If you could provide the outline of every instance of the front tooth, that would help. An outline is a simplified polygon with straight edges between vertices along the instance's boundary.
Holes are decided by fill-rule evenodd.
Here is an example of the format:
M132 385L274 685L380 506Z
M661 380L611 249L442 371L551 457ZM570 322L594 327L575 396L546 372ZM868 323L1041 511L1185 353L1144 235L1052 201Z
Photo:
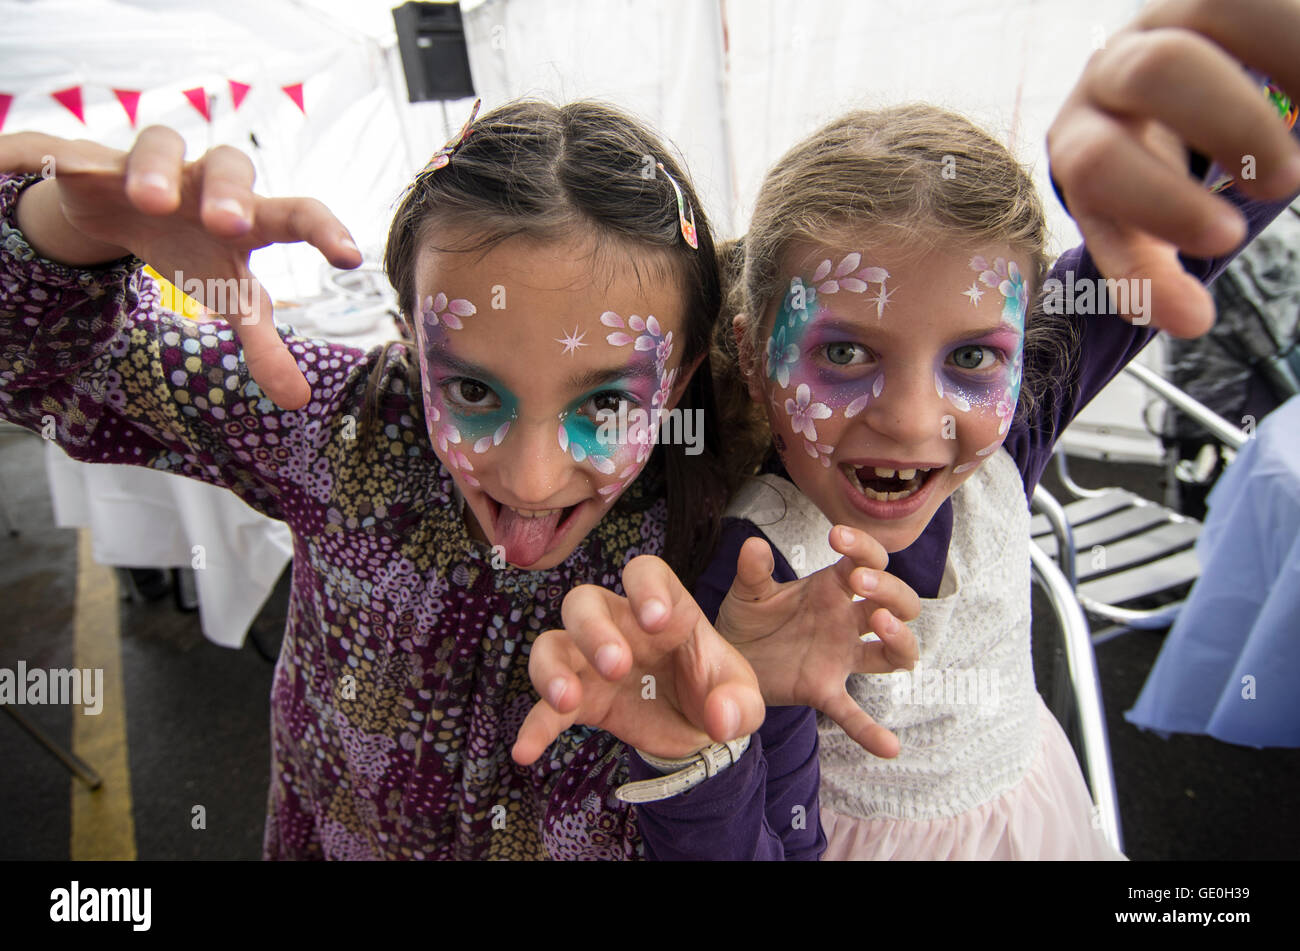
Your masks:
M895 469L887 469L879 467L875 467L874 469L876 476L883 478L895 478Z
M905 481L913 479L915 477L917 470L913 468L914 469L906 469L898 470L898 478Z

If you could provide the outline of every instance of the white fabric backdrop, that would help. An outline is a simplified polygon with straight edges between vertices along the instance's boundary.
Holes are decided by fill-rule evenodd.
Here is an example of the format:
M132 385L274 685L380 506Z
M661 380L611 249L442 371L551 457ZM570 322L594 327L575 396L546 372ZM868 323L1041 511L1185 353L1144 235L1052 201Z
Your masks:
M1096 45L1136 13L1138 0L1100 0L1084 5L1057 0L941 0L908 4L875 0L483 0L463 3L472 70L486 110L521 94L561 100L590 96L613 100L659 129L684 155L710 215L723 235L740 233L765 170L794 142L845 108L925 98L968 114L1008 142L1039 179L1060 251L1078 236L1046 187L1045 128ZM143 89L138 124L167 123L185 135L192 158L221 142L253 153L263 194L311 194L326 202L349 227L372 261L380 255L393 204L412 175L464 120L471 102L408 104L391 16L386 0L229 0L219 5L185 0L0 0L0 92L16 93L4 131L31 129L127 147L135 135L111 88ZM317 291L324 262L300 246L259 251L254 266L277 300ZM1129 453L1155 457L1133 410L1144 398L1122 381L1083 420L1139 436ZM83 84L87 126L48 97L52 90ZM180 93L200 84L216 97L212 124L205 123ZM226 80L232 78L253 85L240 110L233 111ZM278 87L305 82L306 116Z

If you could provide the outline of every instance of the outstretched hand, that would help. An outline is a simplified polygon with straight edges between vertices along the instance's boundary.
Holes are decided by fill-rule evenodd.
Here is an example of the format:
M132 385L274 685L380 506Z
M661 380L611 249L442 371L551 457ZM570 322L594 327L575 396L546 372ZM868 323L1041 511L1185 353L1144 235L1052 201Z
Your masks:
M855 673L885 673L912 668L918 657L917 641L905 622L920 615L920 599L906 583L883 570L889 558L883 547L867 533L844 526L835 526L828 537L832 548L843 556L838 562L805 578L782 584L773 579L774 562L769 545L761 538L749 538L740 550L736 578L719 612L716 628L735 644L753 668L769 705L808 705L826 714L863 748L884 759L898 755L898 738L864 712L846 689L847 677ZM861 641L864 632L873 632L880 640Z
M1243 62L1277 82L1294 98L1300 95L1300 6L1293 0L1170 0L1153 4L1093 56L1048 132L1048 146L1053 174L1101 273L1109 279L1150 279L1150 323L1183 338L1204 334L1214 322L1214 305L1203 285L1185 272L1177 258L1179 250L1200 259L1229 253L1243 241L1247 231L1241 214L1188 175L1188 147L1216 161L1237 179L1233 187L1256 199L1283 199L1300 189L1300 151L1277 112L1241 66Z
M182 273L189 293L191 277L215 291L197 302L227 317L242 344L250 374L274 402L287 409L299 408L310 399L310 386L274 328L270 298L249 270L249 252L273 243L309 242L334 266L351 269L361 263L361 255L346 229L321 202L306 198L263 198L252 193L255 171L250 158L232 147L216 147L194 162L184 162L185 143L177 132L159 125L142 130L129 154L84 140L71 141L33 132L0 136L0 172L54 174L26 190L18 203L18 225L37 254L70 265L88 265L134 254L165 276Z
M663 757L680 759L714 742L724 742L753 733L764 722L764 703L755 675L738 651L718 634L666 564L654 556L638 556L623 571L624 598L594 584L575 588L564 598L561 611L564 629L544 632L532 645L528 674L542 699L532 708L520 730L512 754L516 762L526 765L535 761L560 734L576 723L599 727L640 750Z

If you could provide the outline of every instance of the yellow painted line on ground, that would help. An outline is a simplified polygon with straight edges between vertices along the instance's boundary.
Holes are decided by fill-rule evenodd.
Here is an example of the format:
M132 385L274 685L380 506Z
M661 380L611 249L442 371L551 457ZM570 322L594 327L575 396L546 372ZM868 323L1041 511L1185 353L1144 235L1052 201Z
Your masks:
M102 776L102 786L93 792L74 777L71 781L71 833L70 856L72 860L135 860L136 854L128 757L125 702L120 647L118 588L113 569L93 561L90 530L83 527L78 532L78 561L74 629L74 665L78 668L103 669L103 703L100 715L86 715L76 708L73 717L72 750Z

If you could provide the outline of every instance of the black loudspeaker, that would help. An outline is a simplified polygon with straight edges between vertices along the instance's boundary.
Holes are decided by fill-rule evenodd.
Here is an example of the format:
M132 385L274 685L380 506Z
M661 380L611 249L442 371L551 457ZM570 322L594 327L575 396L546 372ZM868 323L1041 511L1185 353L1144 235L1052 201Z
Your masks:
M392 10L410 102L455 100L475 96L469 63L460 3L408 2Z

